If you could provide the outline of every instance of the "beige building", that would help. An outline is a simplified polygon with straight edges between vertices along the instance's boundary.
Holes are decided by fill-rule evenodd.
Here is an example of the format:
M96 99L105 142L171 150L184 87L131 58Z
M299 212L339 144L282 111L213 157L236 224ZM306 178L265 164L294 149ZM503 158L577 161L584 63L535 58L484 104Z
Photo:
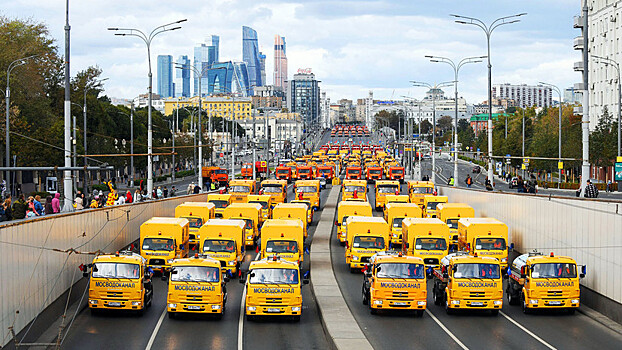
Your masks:
M251 108L251 98L247 97L237 97L233 98L229 96L220 96L216 97L206 97L202 98L202 112L208 114L214 117L223 117L230 118L235 114L235 119L244 119L252 117ZM164 100L164 114L168 116L172 114L176 108L191 107L197 108L199 104L199 100L198 96L188 98L171 98Z

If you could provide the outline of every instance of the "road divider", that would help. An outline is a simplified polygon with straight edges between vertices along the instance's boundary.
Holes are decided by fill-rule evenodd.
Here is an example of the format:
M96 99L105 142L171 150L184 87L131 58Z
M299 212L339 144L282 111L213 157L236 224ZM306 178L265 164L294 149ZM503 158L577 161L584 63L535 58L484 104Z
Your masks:
M334 349L353 349L362 350L373 349L351 313L341 292L332 268L330 249L330 243L332 228L341 186L333 186L329 194L313 238L310 257L311 275L311 287L319 309L322 326L329 342Z

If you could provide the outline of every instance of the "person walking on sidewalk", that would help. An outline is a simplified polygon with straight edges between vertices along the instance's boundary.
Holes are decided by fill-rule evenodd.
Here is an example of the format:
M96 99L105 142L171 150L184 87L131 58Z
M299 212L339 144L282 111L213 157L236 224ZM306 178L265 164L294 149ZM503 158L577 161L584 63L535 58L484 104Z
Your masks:
M467 188L471 188L473 181L471 177L469 176L471 175L467 175L467 177L465 181L465 182L467 186Z
M586 185L584 197L587 198L597 198L598 196L598 190L594 184L589 180L587 180L587 185Z

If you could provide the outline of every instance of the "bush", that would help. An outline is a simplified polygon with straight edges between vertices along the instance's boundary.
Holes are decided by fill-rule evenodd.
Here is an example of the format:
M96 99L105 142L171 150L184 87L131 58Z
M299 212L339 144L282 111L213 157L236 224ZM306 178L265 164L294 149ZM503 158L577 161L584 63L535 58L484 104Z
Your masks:
M194 175L194 170L186 170L182 171L176 172L176 177L179 178L183 177L192 176Z
M35 191L33 192L32 192L26 196L26 199L30 196L34 197L38 195L40 196L42 200L42 205L43 203L47 197L48 196L54 196L50 193L45 191Z

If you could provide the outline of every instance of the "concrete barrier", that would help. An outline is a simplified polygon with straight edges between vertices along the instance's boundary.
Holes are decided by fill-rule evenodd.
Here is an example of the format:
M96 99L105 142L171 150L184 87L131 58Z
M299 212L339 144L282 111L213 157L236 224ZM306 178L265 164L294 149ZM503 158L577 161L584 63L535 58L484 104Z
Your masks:
M567 197L542 196L481 191L439 186L440 194L448 196L451 202L462 202L470 204L475 210L476 216L493 217L506 223L510 230L510 242L514 242L516 251L524 253L537 249L546 254L552 251L557 255L571 256L579 264L587 264L587 276L581 281L582 289L582 303L593 308L618 322L622 322L622 203L612 201L590 200Z
M332 269L330 246L331 233L341 186L333 186L330 192L314 235L310 253L311 267L311 285L320 313L322 325L329 341L334 349L353 349L362 350L373 349L354 318L341 292Z
M205 201L208 194L198 194L104 208L50 216L10 223L0 226L0 279L1 311L0 328L2 335L1 347L13 340L8 329L12 326L15 333L19 333L45 309L49 307L72 286L83 278L77 267L83 263L89 263L94 257L93 253L98 251L112 253L139 239L139 227L145 221L154 216L173 216L175 206L187 201ZM39 327L34 326L29 334L29 339L35 338ZM84 288L77 293L81 294Z

